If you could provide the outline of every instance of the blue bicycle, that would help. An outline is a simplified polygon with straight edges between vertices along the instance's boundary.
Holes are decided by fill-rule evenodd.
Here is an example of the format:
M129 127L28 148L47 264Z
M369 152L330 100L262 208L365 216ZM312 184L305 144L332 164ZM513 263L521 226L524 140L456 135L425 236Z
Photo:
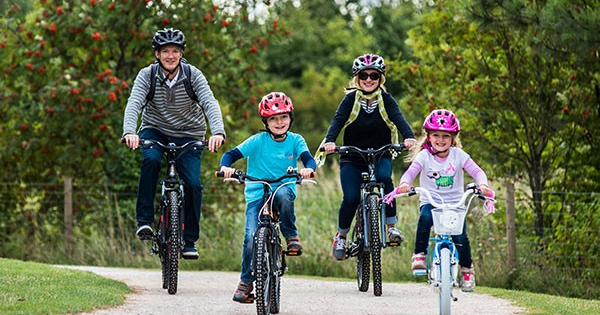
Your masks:
M485 207L485 202L490 202L494 203L495 199L486 196L478 189L476 184L469 184L459 202L453 204L436 202L431 196L436 193L421 187L413 187L409 192L396 195L396 197L401 196L410 196L418 194L424 195L433 206L432 212L433 220L433 226L435 237L429 239L432 243L428 251L427 258L427 269L423 271L415 273L415 275L427 276L428 282L438 294L439 298L439 315L451 315L451 301L458 301L452 291L452 287L459 287L458 277L459 263L458 251L452 240L452 235L458 235L462 234L463 229L466 216L473 198L477 197L483 200ZM439 195L439 200L444 200Z

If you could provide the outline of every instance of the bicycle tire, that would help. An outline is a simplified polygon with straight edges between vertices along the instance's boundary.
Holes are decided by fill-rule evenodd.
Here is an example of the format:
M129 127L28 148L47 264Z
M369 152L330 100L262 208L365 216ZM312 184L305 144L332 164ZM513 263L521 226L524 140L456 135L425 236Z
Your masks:
M164 289L168 289L168 284L169 266L167 256L167 249L165 239L167 229L166 224L161 214L158 225L157 230L157 234L154 240L155 245L158 249L157 251L161 265L162 287ZM163 214L166 207L164 197L160 197L160 213Z
M258 315L268 315L271 311L271 291L272 287L270 283L272 274L271 270L272 264L270 238L271 230L266 227L259 227L255 234L255 257L254 268L256 280L255 281L255 301Z
M281 292L281 278L283 266L282 265L282 252L280 240L276 244L273 249L272 254L274 264L273 267L274 272L272 272L270 283L270 314L278 314L280 310Z
M361 208L356 212L356 217L354 229L353 234L353 239L352 246L357 246L358 248L357 259L356 263L357 269L356 278L357 276L357 283L359 291L364 292L368 291L370 280L370 253L366 250L364 240L364 225Z
M167 240L167 244L168 269L168 290L169 294L174 294L177 292L178 278L178 266L180 250L180 239L179 235L180 223L180 217L179 194L175 191L169 191L167 197L169 202L167 208L169 216Z
M440 315L451 315L451 307L452 279L450 261L450 256L451 254L449 248L442 248L440 255L441 262L439 267L441 279L440 280L439 301L439 305Z
M380 212L378 196L374 194L367 195L367 210L369 215L368 218L370 226L370 249L372 265L373 289L374 296L382 296L382 285L381 250L382 248L380 234Z

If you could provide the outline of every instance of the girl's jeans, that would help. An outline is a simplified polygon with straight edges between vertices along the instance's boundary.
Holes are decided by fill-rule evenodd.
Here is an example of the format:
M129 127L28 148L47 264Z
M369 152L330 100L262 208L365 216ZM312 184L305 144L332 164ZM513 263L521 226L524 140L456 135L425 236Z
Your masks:
M246 283L252 283L255 279L251 272L254 249L253 246L253 240L254 234L258 226L260 211L264 203L262 199L247 204L246 215L245 234L242 252L242 268L240 280ZM278 209L281 231L286 239L290 237L297 236L298 232L295 223L296 220L294 208L294 202L296 197L293 191L288 186L281 186L276 192L273 202L273 208Z
M367 171L367 167L362 167L353 163L343 162L340 167L340 180L343 193L343 198L339 209L338 220L338 232L345 235L348 233L361 198L360 191L362 180L361 173ZM384 194L391 192L394 188L391 176L392 174L392 167L391 158L384 157L376 164L375 171L376 181L384 183ZM386 224L395 224L397 221L395 200L390 207L386 205L385 209L386 217Z
M425 204L420 207L420 216L418 222L416 233L415 248L414 253L427 253L429 241L430 232L433 225L432 208L434 207L430 204ZM472 261L469 238L466 233L466 223L465 221L462 234L452 236L453 241L457 249L459 257L459 264L464 267L471 267Z
M176 164L177 170L180 177L184 182L184 201L185 205L184 212L184 239L187 244L194 243L199 239L200 227L199 223L201 214L202 192L203 188L200 181L201 161L201 150L189 150L177 157ZM163 150L156 146L149 149L142 149L143 158L138 186L138 195L136 209L136 218L139 225L152 224L155 215L154 200L160 171L162 167ZM159 141L163 143L174 143L178 145L182 145L190 141L197 140L192 138L177 138L167 136L155 129L144 129L140 134L140 138L145 139Z

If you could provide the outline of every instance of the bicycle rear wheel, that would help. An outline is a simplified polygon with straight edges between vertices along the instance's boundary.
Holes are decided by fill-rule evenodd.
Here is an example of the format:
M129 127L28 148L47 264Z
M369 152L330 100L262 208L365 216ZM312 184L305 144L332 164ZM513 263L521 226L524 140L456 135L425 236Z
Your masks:
M441 262L439 267L441 279L440 280L439 301L439 305L440 315L451 315L451 301L452 279L450 261L450 250L447 248L442 248L440 255Z
M179 235L180 221L179 212L180 214L179 195L176 191L169 191L167 196L168 200L168 204L167 208L169 216L166 248L168 261L168 290L169 294L174 294L177 292L178 278L178 262L180 250L180 240Z
M382 249L380 234L380 221L379 223L380 216L378 195L373 194L367 195L367 206L368 218L370 226L370 250L372 263L373 277L373 291L375 296L382 296L382 282L381 259L381 247Z
M258 315L266 315L271 313L271 308L272 290L274 286L271 283L272 277L272 247L270 243L271 230L267 227L259 227L255 234L255 255L254 270L256 279L255 284L256 295L255 300Z
M355 223L351 247L351 251L352 253L356 252L357 264L357 283L359 291L364 292L368 291L370 279L370 253L366 250L364 240L364 225L361 208L359 208L356 213Z

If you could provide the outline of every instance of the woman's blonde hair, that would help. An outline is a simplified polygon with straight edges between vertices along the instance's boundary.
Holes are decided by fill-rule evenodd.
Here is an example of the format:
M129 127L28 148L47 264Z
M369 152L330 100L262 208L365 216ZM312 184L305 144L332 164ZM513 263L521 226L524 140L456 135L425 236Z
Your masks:
M412 146L409 150L408 154L405 156L404 161L407 163L411 163L420 151L424 149L424 144L426 141L428 137L428 131L425 131L425 133L418 141L416 145ZM460 141L459 136L457 133L449 133L453 136L452 138L452 142L451 146L457 147L458 148L462 148L462 145Z

